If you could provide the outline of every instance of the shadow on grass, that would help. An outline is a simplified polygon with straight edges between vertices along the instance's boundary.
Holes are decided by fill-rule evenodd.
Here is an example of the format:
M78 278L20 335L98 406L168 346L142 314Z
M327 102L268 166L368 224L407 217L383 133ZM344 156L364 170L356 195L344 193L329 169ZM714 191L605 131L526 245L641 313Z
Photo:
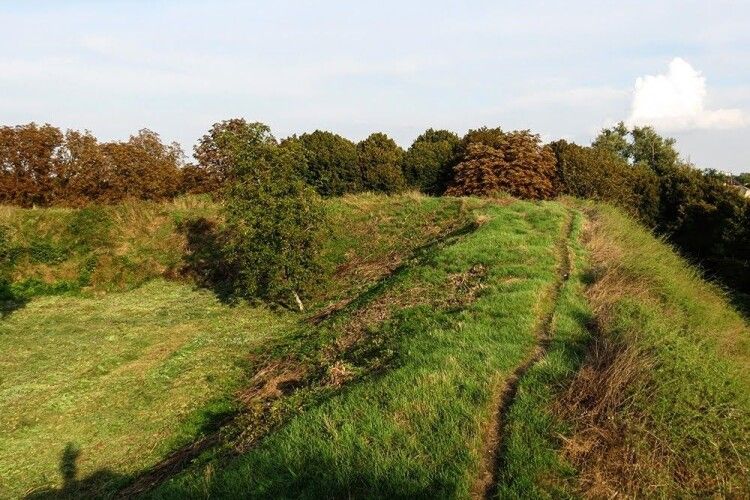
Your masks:
M107 485L122 484L128 477L114 472L109 469L101 469L83 479L78 479L77 461L80 454L80 448L70 441L61 453L59 471L64 483L58 488L46 489L30 493L24 498L37 500L48 499L93 497L101 496L101 489Z
M15 294L7 280L0 279L0 318L4 319L17 310L23 308L28 301L26 298Z
M185 257L185 264L182 270L183 274L193 277L199 286L210 290L224 303L232 302L234 288L234 279L237 274L230 264L228 263L222 250L223 245L221 230L216 222L202 217L186 220L180 224L179 230L185 234L187 242L187 249Z
M202 421L195 436L202 436L177 449L155 465L145 470L129 474L115 472L108 468L102 468L79 480L77 462L82 449L70 441L61 452L58 470L64 483L58 488L49 488L31 492L24 497L28 499L109 498L115 497L124 498L131 497L149 489L163 480L178 472L203 452L220 442L220 429L234 418L236 411L224 409L216 411L202 411L199 417Z
M729 299L734 308L743 316L746 322L750 323L750 294L732 290L730 288L728 295L729 295Z

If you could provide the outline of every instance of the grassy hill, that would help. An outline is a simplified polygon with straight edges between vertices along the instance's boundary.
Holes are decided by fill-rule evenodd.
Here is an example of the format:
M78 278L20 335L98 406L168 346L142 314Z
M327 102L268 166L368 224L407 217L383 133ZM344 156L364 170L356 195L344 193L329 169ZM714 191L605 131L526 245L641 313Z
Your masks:
M568 200L552 202L360 195L326 201L332 224L324 255L328 276L310 298L311 308L304 316L257 304L229 303L205 274L203 265L212 255L212 231L219 222L217 206L201 198L187 198L163 205L140 203L76 211L1 209L0 227L8 277L0 333L0 427L0 496L141 495L160 498L257 496L262 497L424 496L469 497L625 495L747 495L750 454L750 330L717 287L707 283L669 248L613 208Z

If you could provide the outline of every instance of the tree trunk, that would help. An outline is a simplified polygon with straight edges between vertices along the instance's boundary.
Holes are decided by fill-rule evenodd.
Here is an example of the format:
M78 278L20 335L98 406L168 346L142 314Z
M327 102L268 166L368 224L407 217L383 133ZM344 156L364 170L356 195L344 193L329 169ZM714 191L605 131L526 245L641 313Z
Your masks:
M294 297L300 312L304 312L304 307L302 302L299 296L296 292L296 291L291 292L293 293Z

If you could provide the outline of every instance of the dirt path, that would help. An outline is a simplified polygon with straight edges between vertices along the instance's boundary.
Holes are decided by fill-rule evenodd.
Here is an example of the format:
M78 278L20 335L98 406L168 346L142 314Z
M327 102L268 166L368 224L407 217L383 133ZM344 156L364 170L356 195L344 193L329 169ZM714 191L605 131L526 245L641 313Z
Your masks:
M503 425L507 414L516 398L519 382L526 372L544 357L552 337L554 318L558 300L564 283L568 280L571 269L571 261L569 245L573 228L573 214L569 211L564 227L564 233L557 243L558 262L555 280L550 292L549 309L541 319L536 331L536 345L526 360L496 389L493 405L496 409L485 439L480 472L472 489L472 499L489 499L497 497L498 475L505 465L504 460L507 442Z

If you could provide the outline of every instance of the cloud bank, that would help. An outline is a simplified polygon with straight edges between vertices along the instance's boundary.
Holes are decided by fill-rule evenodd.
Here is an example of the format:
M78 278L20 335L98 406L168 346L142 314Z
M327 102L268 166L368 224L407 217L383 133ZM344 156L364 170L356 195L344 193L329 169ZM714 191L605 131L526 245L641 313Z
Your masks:
M672 131L699 129L730 129L742 127L750 123L748 118L740 109L706 109L707 90L705 77L682 58L675 58L670 62L667 74L649 75L637 78L634 91L631 115L627 122L631 125L650 125L663 130Z

